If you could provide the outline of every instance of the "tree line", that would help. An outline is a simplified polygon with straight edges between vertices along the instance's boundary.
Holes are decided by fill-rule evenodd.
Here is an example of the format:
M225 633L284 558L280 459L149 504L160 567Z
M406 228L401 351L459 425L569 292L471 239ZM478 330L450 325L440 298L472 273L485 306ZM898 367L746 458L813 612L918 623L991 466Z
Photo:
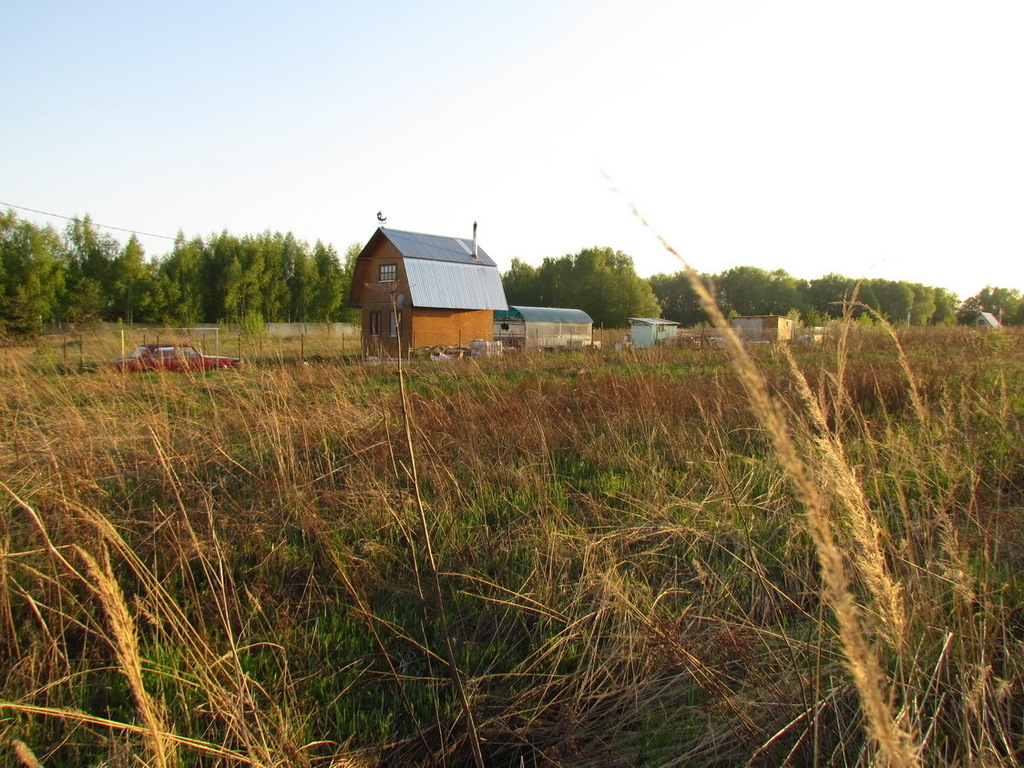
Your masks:
M991 312L1005 324L1024 324L1024 300L1018 290L989 287L963 302L948 289L915 283L882 279L859 280L832 273L813 280L797 279L781 269L770 271L751 266L737 266L721 273L699 275L727 315L785 315L811 327L842 317L849 305L855 319L881 317L894 324L917 326L971 323L981 311ZM587 311L597 325L614 328L627 326L629 317L660 317L691 327L708 321L686 273L658 274L646 279L636 276L630 256L608 248L586 248L575 254L546 259L536 268L516 259L502 278L508 302L513 305L574 307Z
M239 237L226 232L188 239L180 232L169 253L158 259L147 258L140 242L133 234L124 245L92 223L89 217L72 219L63 232L22 220L9 210L0 214L0 323L13 333L32 332L57 323L86 324L102 321L187 326L205 322L224 322L260 325L264 322L335 322L353 319L347 301L353 263L360 248L352 246L342 260L332 246L318 241L311 246L289 234L267 232Z
M788 315L808 326L815 326L843 317L849 306L855 319L881 317L895 325L920 326L972 323L982 311L991 313L1007 325L1024 324L1024 303L1019 290L988 287L964 301L947 289L915 283L877 278L860 280L833 273L811 280L797 279L781 269L770 271L750 266L738 266L716 275L702 274L700 279L711 289L725 313L736 315ZM687 326L697 325L707 320L686 275L681 272L672 275L660 274L652 276L649 281L662 309L664 317Z
M22 220L11 210L0 212L0 326L14 333L30 333L60 323L84 325L99 321L180 326L218 322L261 328L264 322L359 322L359 313L346 305L360 244L353 244L340 259L333 246L318 241L313 245L277 231L239 237L226 232L188 239L180 232L168 255L149 259L134 234L123 246L86 217L71 220L62 232ZM750 266L737 266L716 275L700 275L728 315L790 315L806 325L819 325L841 316L851 301L855 317L882 316L892 323L919 326L972 322L980 312L990 312L1006 324L1024 324L1024 300L1017 289L989 287L963 302L948 289L886 279L858 280L833 273L814 280L797 279L783 270L769 271ZM684 272L638 277L631 256L607 247L593 247L559 257L547 257L536 267L515 258L502 279L508 303L515 305L565 307L584 309L599 327L624 328L630 317L661 317L692 327L707 320Z

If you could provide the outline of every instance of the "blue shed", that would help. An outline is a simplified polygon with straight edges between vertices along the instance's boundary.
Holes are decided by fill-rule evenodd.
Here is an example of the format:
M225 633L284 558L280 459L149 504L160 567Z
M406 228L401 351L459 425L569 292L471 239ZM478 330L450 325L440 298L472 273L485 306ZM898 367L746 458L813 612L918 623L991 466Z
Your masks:
M652 348L676 337L679 323L658 318L629 318L631 326L631 342L633 347L640 348Z

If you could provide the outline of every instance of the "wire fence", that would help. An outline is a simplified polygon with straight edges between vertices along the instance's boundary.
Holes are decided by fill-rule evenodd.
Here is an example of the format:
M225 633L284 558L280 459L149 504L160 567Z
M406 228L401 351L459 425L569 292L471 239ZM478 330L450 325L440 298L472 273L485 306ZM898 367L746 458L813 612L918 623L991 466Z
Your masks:
M62 328L30 339L9 341L0 347L0 369L55 369L59 371L79 371L97 369L112 361L129 356L138 346L145 344L175 344L192 346L204 354L240 358L251 364L271 364L292 362L331 361L344 362L361 356L360 328L348 325L282 324L292 326L284 329L269 327L259 334L230 326L159 327L128 327L120 325L101 325L82 329Z

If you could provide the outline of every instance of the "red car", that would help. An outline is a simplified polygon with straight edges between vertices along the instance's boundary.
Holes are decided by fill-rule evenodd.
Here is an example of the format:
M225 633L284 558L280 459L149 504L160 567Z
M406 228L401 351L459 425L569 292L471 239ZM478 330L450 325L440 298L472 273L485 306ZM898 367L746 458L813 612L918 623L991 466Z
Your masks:
M110 361L110 365L124 372L167 371L206 371L238 367L243 362L237 358L204 355L190 345L166 344L145 344L137 347L128 357Z

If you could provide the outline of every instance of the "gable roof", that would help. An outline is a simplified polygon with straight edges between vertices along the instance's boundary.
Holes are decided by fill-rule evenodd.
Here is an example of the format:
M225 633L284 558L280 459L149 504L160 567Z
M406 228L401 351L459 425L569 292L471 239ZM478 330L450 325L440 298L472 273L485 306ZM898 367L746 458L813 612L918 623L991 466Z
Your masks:
M478 260L473 258L473 240L379 228L376 233L388 239L402 255L406 259L413 259L439 261L496 267L496 264L481 248L477 247Z
M377 229L361 253L359 258L373 250L382 239L389 241L402 257L409 291L408 304L414 307L465 310L505 310L508 306L496 263L480 247L476 249L478 258L473 257L473 240L381 228Z
M509 306L507 311L495 311L495 320L510 319L522 319L529 322L551 322L593 324L593 319L581 309L519 306Z
M993 313L983 311L979 313L978 317L975 321L975 325L990 327L1000 327L1000 322Z

